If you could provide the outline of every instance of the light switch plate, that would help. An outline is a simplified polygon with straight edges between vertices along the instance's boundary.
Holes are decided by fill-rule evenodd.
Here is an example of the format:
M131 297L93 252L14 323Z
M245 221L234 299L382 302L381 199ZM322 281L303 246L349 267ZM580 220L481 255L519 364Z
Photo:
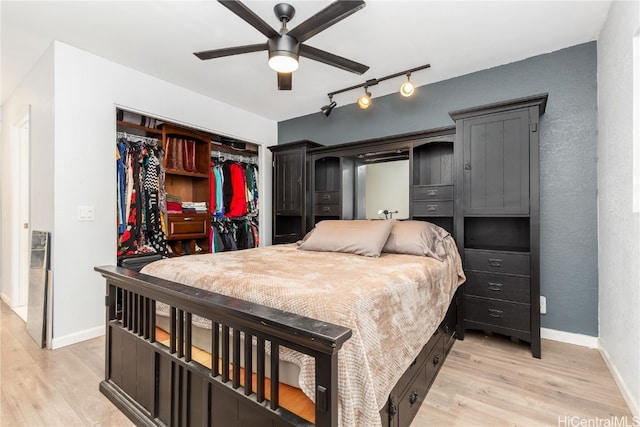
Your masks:
M78 206L77 209L78 215L77 217L78 221L94 221L95 217L95 213L94 206Z

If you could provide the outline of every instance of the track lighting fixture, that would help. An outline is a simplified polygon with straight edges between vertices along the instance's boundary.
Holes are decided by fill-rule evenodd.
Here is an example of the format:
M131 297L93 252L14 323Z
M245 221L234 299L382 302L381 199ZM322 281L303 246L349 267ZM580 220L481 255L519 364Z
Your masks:
M329 99L330 103L329 104L322 107L321 108L322 113L326 116L328 117L331 113L333 109L337 106L337 102L333 101L333 96L329 94Z
M403 83L401 86L400 90L400 94L405 97L410 97L408 96L414 95L413 94L415 90L415 86L411 80L410 81L411 72L407 73L407 82Z
M371 103L371 93L367 91L367 86L364 87L365 93L365 95L364 95L359 98L358 99L357 103L360 109L367 109L370 107Z
M371 94L368 90L368 88L386 80L401 76L406 76L408 80L401 85L400 92L403 97L410 97L415 91L415 85L411 80L411 74L414 72L425 69L430 68L430 63L422 66L417 67L379 78L370 79L363 83L335 91L327 94L329 98L330 102L328 105L321 107L321 111L328 117L336 104L333 100L333 95L364 87L365 95L358 98L357 105L364 110L369 108L371 104Z

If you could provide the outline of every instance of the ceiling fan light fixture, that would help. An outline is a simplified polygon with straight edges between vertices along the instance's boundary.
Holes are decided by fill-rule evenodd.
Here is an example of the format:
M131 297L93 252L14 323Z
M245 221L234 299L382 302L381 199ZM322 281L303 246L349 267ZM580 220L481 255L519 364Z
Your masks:
M297 41L286 34L285 34L277 38L273 38L268 41L269 60L268 62L270 67L274 70L280 73L290 73L298 69L299 63L299 45Z
M268 63L271 68L276 71L282 73L289 73L294 71L298 69L299 65L297 56L289 52L273 52L270 56Z
M412 95L415 91L415 87L414 83L410 80L411 73L407 73L407 82L403 83L401 86L400 90L400 94L404 97L408 97Z
M364 110L369 108L371 104L371 95L372 94L367 91L367 87L365 85L365 95L364 95L359 98L358 99L357 103L359 107L359 108Z

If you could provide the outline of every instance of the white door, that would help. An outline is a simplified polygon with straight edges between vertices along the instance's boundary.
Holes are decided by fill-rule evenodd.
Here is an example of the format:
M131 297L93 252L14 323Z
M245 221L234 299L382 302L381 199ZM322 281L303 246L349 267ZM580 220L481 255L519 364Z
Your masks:
M17 213L17 221L13 223L18 227L18 240L14 245L17 255L17 278L16 275L17 288L12 296L12 303L14 311L26 321L29 283L30 231L30 116L30 111L14 125L15 134L14 141L16 145L18 171L15 175L18 180L17 185L13 187L18 191L14 193L14 202L18 206Z

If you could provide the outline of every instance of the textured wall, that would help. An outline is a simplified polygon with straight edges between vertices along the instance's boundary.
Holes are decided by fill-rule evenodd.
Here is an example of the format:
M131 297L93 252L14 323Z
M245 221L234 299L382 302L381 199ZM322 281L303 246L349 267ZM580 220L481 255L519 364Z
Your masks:
M596 42L592 42L421 87L413 97L403 100L397 93L375 99L370 110L362 111L353 104L336 108L328 118L318 113L280 122L278 129L278 143L307 139L328 145L433 128L452 124L448 111L542 93L549 93L547 112L541 119L541 293L547 297L547 314L541 318L542 327L594 336L598 336L597 208L596 201L597 84L596 80L597 54Z
M633 38L640 26L640 8L637 2L613 2L607 20L599 37L598 58L599 110L598 114L599 132L598 154L599 162L598 186L599 190L599 225L600 343L623 381L628 401L636 415L640 416L640 328L640 271L640 214L632 212L633 138ZM636 120L640 120L639 112L635 112Z

